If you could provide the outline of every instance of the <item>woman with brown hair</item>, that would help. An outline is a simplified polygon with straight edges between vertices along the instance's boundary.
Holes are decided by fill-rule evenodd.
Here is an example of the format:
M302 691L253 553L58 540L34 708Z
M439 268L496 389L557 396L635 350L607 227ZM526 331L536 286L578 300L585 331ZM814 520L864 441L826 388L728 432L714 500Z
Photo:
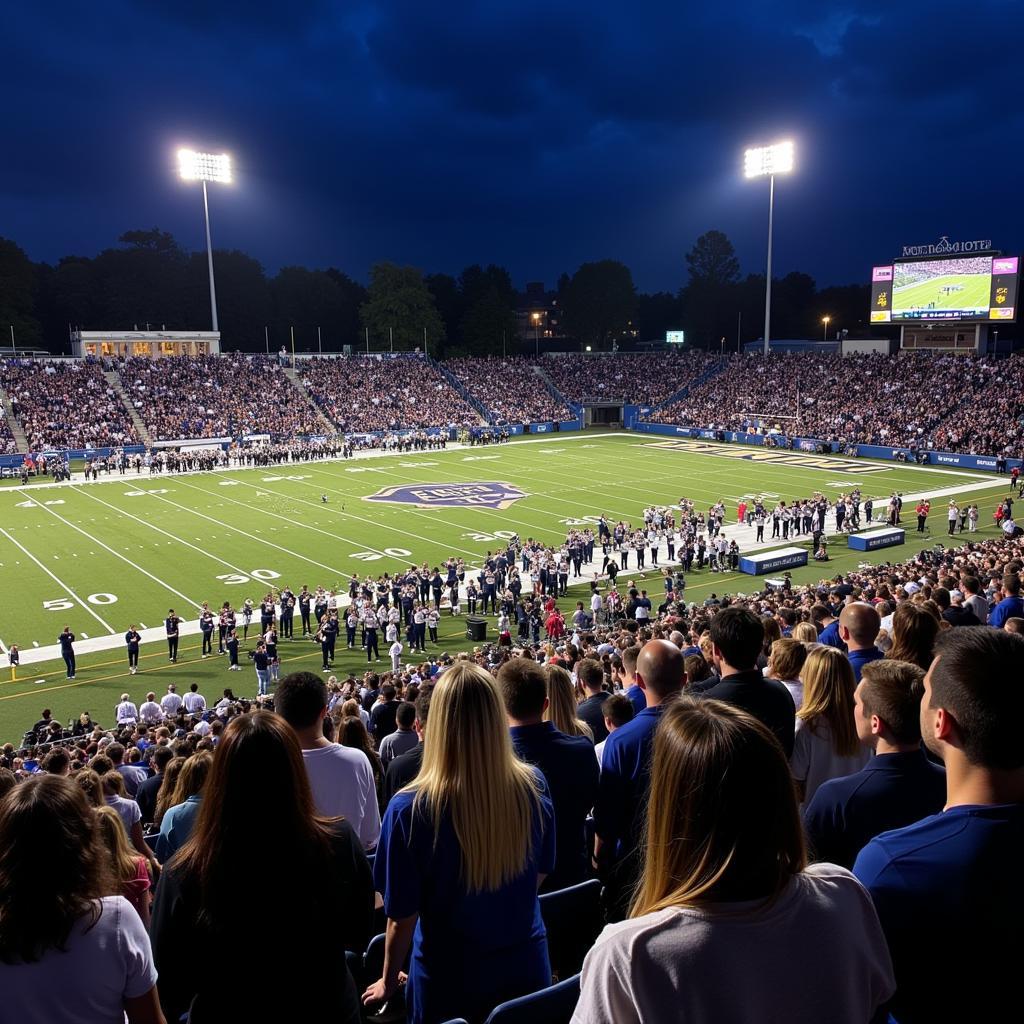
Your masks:
M940 627L940 621L936 606L929 602L914 604L909 601L903 601L898 604L892 616L891 645L886 654L886 659L910 662L927 672L933 659L933 649Z
M173 804L173 799L179 775L187 759L182 756L175 756L168 764L163 773L163 779L158 793L153 825L158 830L163 818L167 811Z
M106 870L100 844L96 840L96 815L82 788L68 778L45 774L20 783L0 801L0 987L3 1019L23 1022L58 1021L62 1024L93 1024L128 1020L130 1024L166 1024L157 999L156 974L148 936L136 912L122 896L107 895L116 884Z
M344 717L340 723L337 740L340 745L363 751L369 762L373 776L378 799L378 806L382 806L382 794L384 774L383 764L374 746L373 741L366 727L359 717Z
M801 671L803 686L803 701L797 713L791 768L801 802L806 805L823 782L852 774L864 767L871 755L870 749L859 742L854 714L854 692L856 685L851 664L841 650L822 645L809 653Z
M557 730L567 735L583 737L594 743L593 730L577 716L577 706L572 679L568 671L557 664L548 664L545 669L547 683L548 705L544 713L544 720L552 723Z
M654 742L643 874L627 921L607 927L585 960L574 1024L638 1024L653 1021L741 1021L784 1020L866 1024L893 993L895 985L888 950L870 897L848 870L827 864L807 865L802 826L783 749L770 731L750 714L721 701L682 697L665 711Z
M173 1022L188 1010L192 1024L210 1021L274 1022L319 1020L355 1024L359 1019L358 995L345 961L345 950L364 950L369 937L373 907L373 885L366 856L347 821L316 817L298 739L284 720L271 712L240 715L228 725L217 748L192 835L166 867L155 897L151 935L161 981L161 1002ZM238 873L247 865L268 872L256 893L245 892ZM272 964L273 970L252 983L226 984L225 979L250 979L254 964ZM201 966L216 963L213 972Z
M212 766L212 754L205 750L193 754L186 759L176 779L170 805L162 817L158 836L156 840L155 851L161 863L166 862L181 847L191 834L198 814L203 791Z

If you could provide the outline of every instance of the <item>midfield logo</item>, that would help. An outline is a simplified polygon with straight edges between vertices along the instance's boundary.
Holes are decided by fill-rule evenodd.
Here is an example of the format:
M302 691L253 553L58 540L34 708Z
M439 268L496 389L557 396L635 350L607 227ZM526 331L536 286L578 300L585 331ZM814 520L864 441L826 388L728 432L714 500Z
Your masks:
M486 482L420 484L385 488L372 495L366 496L365 500L406 504L422 508L449 507L480 507L492 509L504 509L527 495L518 488L506 482L484 481Z

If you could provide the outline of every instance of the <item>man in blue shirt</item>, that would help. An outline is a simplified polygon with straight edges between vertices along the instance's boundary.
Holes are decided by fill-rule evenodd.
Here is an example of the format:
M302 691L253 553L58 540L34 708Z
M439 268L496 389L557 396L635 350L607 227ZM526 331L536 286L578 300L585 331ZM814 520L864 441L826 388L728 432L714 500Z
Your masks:
M667 702L678 696L686 680L682 654L676 646L665 640L651 640L641 649L637 658L635 678L646 699L646 707L630 722L611 733L605 743L598 794L594 809L596 830L595 859L604 877L606 908L610 920L622 919L637 878L639 867L638 852L642 837L650 779L650 764L655 731Z
M584 737L565 735L542 717L548 704L546 677L540 665L528 658L514 658L504 664L497 675L508 719L514 749L520 759L539 768L547 781L555 815L555 867L544 882L543 891L554 891L585 880L589 873L589 858L586 843L585 823L597 795L599 771L592 742Z
M871 662L884 658L884 654L874 645L880 629L880 616L872 605L859 601L847 605L842 609L839 619L839 634L847 650L847 657L853 669L855 680L859 683L863 666Z
M858 854L853 871L872 895L892 955L897 985L889 1014L900 1024L942 1021L983 1021L1007 1019L1018 998L1019 957L1024 944L1024 748L1019 724L1024 718L1024 691L1015 675L1024 659L1024 638L1004 631L981 626L952 628L938 635L934 659L925 678L920 725L925 744L947 764L946 809L915 824L876 837Z
M1004 596L995 606L989 616L988 624L997 628L1002 628L1010 617L1024 617L1024 601L1020 596L1021 583L1018 575L1008 575L1003 578L1002 587Z
M634 644L623 649L620 656L622 665L620 674L626 696L632 703L636 714L642 712L647 706L646 694L636 681L636 666L640 648Z
M813 859L851 868L860 849L881 832L903 827L941 810L945 802L946 782L944 769L930 762L921 748L920 711L924 672L917 666L903 661L877 660L866 665L854 695L854 717L860 742L874 750L875 756L861 771L825 782L814 795L803 816Z

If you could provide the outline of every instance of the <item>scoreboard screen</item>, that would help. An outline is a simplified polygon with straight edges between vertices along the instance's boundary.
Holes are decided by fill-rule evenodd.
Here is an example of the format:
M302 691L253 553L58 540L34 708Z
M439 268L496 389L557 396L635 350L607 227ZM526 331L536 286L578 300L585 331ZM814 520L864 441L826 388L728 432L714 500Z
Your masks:
M975 322L1015 321L1019 271L1019 257L976 256L959 258L905 261L872 268L871 323L904 323L918 321Z

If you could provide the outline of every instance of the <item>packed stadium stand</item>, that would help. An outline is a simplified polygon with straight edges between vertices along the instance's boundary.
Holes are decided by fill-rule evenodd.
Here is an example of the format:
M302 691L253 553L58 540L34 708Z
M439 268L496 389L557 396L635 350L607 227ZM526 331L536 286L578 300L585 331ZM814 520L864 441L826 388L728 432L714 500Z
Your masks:
M0 383L11 401L13 413L23 429L31 450L50 448L80 448L137 444L139 440L127 409L104 375L102 366L95 362L65 362L8 360L0 368Z
M470 395L484 407L491 423L501 424L564 420L574 417L567 403L549 390L544 380L534 371L534 361L524 357L468 357L446 361L444 365L465 387Z
M356 433L479 423L478 415L449 382L429 361L416 355L329 357L298 360L297 367L299 377L318 406L339 431Z
M137 411L154 440L234 436L263 433L282 434L316 433L320 428L311 409L296 393L284 370L276 359L262 354L234 354L215 356L176 357L164 359L128 358L117 365L124 393Z

